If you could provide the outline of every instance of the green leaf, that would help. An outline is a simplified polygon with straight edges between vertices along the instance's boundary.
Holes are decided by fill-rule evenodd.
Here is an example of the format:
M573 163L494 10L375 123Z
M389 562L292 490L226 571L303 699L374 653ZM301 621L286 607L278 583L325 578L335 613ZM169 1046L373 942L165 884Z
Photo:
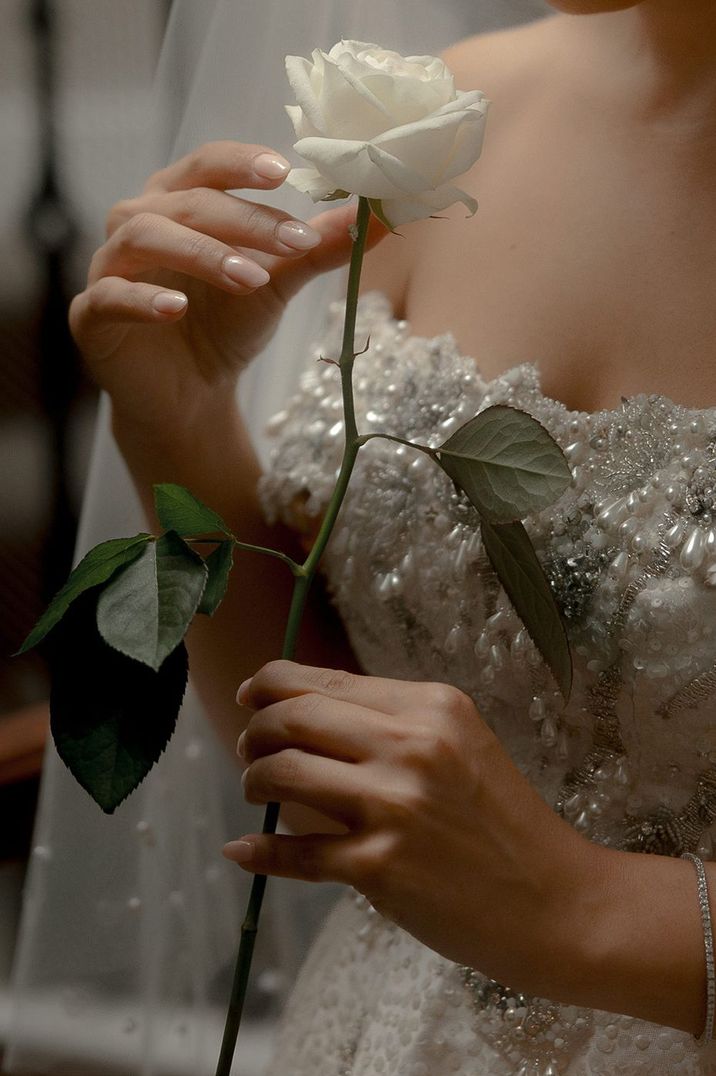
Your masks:
M495 525L483 520L481 529L484 546L493 567L507 595L533 641L550 669L565 700L569 698L572 680L572 662L566 632L549 584L524 526L519 522Z
M208 572L203 560L195 553L173 531L169 531L146 549L142 556L127 568L101 592L97 604L97 627L105 642L118 651L157 670L183 638L202 597Z
M73 570L62 588L55 596L46 610L37 622L17 652L20 655L37 645L63 617L73 602L83 593L90 588L107 581L121 568L129 564L140 555L152 538L150 534L140 534L130 538L111 539L91 549Z
M553 503L571 482L571 472L561 449L540 423L525 412L505 405L494 405L481 412L457 430L437 451L439 465L463 490L482 518L494 523L504 523L518 520Z
M111 813L140 783L161 755L173 733L186 686L188 665L185 647L182 643L167 657L160 670L156 672L112 649L100 638L96 625L97 592L90 591L81 597L47 639L47 649L52 671L52 684L50 700L51 728L59 755L79 783L106 813Z
M157 515L164 530L173 530L181 536L194 536L219 532L231 537L231 532L224 520L215 512L206 506L187 489L177 484L167 483L154 485L154 498Z
M218 545L205 560L208 576L205 588L197 612L212 616L225 596L229 576L233 563L233 556L234 542L226 541Z

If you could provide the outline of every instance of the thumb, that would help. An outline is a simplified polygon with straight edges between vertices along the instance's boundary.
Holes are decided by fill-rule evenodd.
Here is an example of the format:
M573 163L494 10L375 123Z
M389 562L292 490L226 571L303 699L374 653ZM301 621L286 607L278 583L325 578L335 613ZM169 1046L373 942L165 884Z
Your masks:
M282 265L272 273L274 283L279 285L286 302L311 280L319 275L348 263L352 254L353 242L349 229L356 222L358 203L354 203L322 212L307 222L323 236L321 242L299 260L283 261ZM369 250L391 233L372 213L368 228L365 250Z

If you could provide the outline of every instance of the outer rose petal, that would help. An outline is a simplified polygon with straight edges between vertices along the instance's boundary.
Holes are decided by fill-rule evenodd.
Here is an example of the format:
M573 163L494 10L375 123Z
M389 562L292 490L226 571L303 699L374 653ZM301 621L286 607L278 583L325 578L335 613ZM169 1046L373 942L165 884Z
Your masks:
M352 193L371 198L382 199L399 197L406 193L416 194L432 186L430 181L372 143L322 138L308 138L296 143L294 147L299 155L308 160L333 187L348 190Z
M320 132L309 121L300 107L296 105L285 105L285 109L291 120L297 138L314 137L320 137Z
M421 121L395 129L377 137L373 143L402 161L408 167L416 171L420 169L427 178L426 187L436 187L446 180L465 172L479 156L484 132L484 113L475 108L429 117ZM461 144L458 160L459 170L449 169L455 155L456 143ZM464 139L472 151L472 156L463 145Z
M299 105L314 128L321 132L325 131L325 119L318 104L311 79L314 68L307 59L297 56L287 56L285 60L286 73L290 84Z
M479 122L463 123L458 130L453 148L448 161L446 161L442 181L451 180L467 172L480 157L485 132L486 110L483 110Z
M384 214L386 218L394 228L404 224L428 218L436 213L449 207L459 201L463 203L469 210L468 216L474 215L478 207L477 201L465 192L456 187L445 186L433 191L427 191L417 197L398 199L388 201L384 200L382 204Z
M287 177L286 182L303 193L309 194L314 202L325 199L337 189L336 185L328 183L318 171L312 168L293 168Z
M441 116L456 112L464 111L477 105L480 105L482 111L486 111L489 105L489 101L482 91L459 91L454 100L448 102L435 113L435 116Z

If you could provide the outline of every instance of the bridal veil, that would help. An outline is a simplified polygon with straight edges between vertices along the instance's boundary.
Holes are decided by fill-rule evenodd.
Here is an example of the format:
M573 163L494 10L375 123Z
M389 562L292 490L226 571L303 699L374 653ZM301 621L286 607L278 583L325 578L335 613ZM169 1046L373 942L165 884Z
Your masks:
M219 855L223 842L257 825L256 809L243 804L235 764L222 753L190 690L171 745L145 783L108 818L73 781L49 745L13 979L13 1009L4 1070L11 1073L125 1074L129 1076L207 1076L214 1071L234 956L249 879ZM309 55L314 46L327 49L341 37L377 42L407 54L434 53L461 37L530 19L546 11L539 0L246 0L174 0L158 71L156 153L146 172L208 140L222 137L267 144L294 159L292 130L283 106L290 98L282 61L286 53ZM243 1076L260 1072L273 1019L307 944L335 894L328 890L271 880L253 988L236 1058ZM262 463L268 462L263 426L295 386L312 337L319 333L325 304L342 293L342 271L315 280L292 302L273 342L240 381L239 401ZM109 434L107 401L101 406L76 555L108 537L134 534L145 526L127 474ZM261 198L301 217L315 212L307 198L287 186Z

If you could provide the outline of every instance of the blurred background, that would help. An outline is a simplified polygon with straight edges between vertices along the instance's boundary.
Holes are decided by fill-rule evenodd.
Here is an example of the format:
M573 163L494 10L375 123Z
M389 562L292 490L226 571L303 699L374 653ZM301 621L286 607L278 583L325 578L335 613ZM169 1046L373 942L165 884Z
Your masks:
M65 324L68 299L82 287L87 263L101 236L106 210L116 198L135 192L147 170L146 163L160 143L151 106L153 76L170 4L161 0L0 0L0 243L3 271L0 275L0 637L0 1058L6 986L11 964L24 871L29 850L47 722L48 674L36 653L11 658L49 598L62 583L70 567L81 495L92 444L96 395L84 375Z

